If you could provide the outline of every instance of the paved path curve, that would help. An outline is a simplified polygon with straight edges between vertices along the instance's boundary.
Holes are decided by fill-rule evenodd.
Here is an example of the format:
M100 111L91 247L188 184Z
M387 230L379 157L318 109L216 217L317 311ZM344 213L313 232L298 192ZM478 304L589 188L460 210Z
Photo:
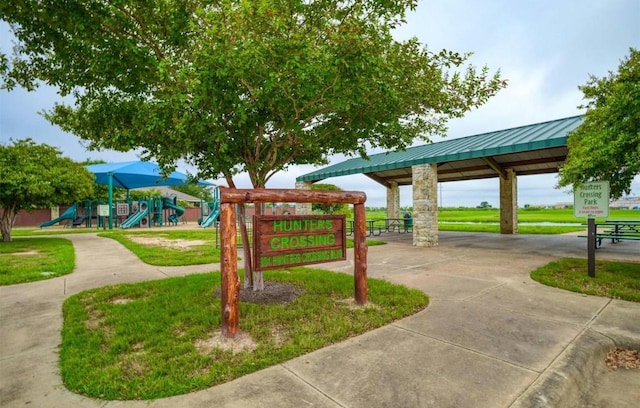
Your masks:
M584 242L572 236L505 236L490 234L442 233L438 248L413 248L408 234L383 234L389 245L368 248L368 275L424 290L431 298L431 305L423 312L368 333L222 385L186 395L152 401L99 401L72 394L62 386L57 366L63 300L79 291L118 283L157 279L216 270L219 264L184 267L159 267L146 265L117 242L94 234L64 235L74 243L77 267L72 274L44 281L0 287L0 407L307 407L509 407L542 406L559 391L584 395L589 391L568 387L567 373L576 366L575 355L591 355L594 345L612 345L614 340L640 345L640 304L575 294L540 285L528 278L529 271L561 256L584 256ZM640 262L640 245L626 244L599 249L597 257ZM329 269L349 273L353 271L351 253L346 261L322 265ZM637 387L624 395L630 401L638 401L640 394ZM637 375L613 382L618 385L639 380ZM589 397L596 401L606 398L598 393Z

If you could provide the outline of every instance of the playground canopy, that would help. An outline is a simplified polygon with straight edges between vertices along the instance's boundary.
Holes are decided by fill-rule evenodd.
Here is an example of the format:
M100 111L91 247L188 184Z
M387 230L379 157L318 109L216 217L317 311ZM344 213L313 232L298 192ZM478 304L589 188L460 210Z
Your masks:
M188 175L175 171L163 178L161 169L159 165L155 163L146 161L130 161L132 162L110 163L89 165L85 168L96 175L96 183L101 184L105 184L109 186L109 229L112 229L113 209L113 187L120 187L128 190L141 187L164 186L183 185L188 183ZM213 186L214 184L200 179L197 184L204 185L209 185Z
M157 164L152 162L142 161L132 161L130 162L112 163L98 164L86 166L87 170L95 174L96 178L96 183L110 185L109 179L111 178L111 182L113 186L127 189L131 189L143 187L181 185L187 184L188 175L175 171L169 174L166 178L162 176L161 167ZM202 180L197 183L203 185L213 185L215 184Z

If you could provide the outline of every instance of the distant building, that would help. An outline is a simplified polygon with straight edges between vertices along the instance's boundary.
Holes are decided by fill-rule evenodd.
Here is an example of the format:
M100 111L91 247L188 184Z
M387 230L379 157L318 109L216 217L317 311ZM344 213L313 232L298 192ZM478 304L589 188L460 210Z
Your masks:
M178 200L181 200L189 203L195 207L200 207L200 198L189 195L173 189L167 186L154 186L152 187L146 187L134 189L131 191L151 191L155 190L160 192L164 197L176 196Z
M561 209L572 208L574 204L573 202L558 202L553 205L552 208L559 209Z
M621 199L615 200L611 202L610 207L612 209L621 209L636 210L640 210L640 197L626 197Z

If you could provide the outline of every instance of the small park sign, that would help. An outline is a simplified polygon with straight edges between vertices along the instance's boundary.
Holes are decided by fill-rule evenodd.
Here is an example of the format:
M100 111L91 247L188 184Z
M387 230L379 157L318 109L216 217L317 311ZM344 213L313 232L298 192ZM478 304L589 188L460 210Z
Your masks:
M285 215L283 216L254 216L254 267L256 271L266 270L343 260L346 260L346 217L342 215Z
M97 207L97 210L98 216L102 216L107 217L109 216L109 205L101 204L100 203Z
M583 218L609 217L610 196L609 181L601 181L599 182L591 182L585 183L574 189L574 217Z

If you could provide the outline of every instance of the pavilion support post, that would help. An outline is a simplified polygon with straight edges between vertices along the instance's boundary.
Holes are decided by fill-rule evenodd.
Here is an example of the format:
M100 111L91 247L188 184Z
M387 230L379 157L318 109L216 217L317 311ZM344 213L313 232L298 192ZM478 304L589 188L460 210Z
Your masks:
M221 239L222 243L221 252L221 296L222 318L222 335L229 338L233 338L238 334L239 328L239 304L240 282L238 274L237 261L236 218L235 205L228 203L221 203L220 223Z
M506 169L506 178L500 177L500 234L517 234L518 229L517 210L517 175L513 169Z
M295 214L300 215L308 215L312 214L312 203L296 203L296 207ZM295 188L299 190L311 190L311 182L302 181L300 182L296 182Z
M108 204L109 208L108 225L110 231L113 227L113 173L109 172L108 175Z
M437 164L430 164L416 165L412 166L413 192L413 246L429 247L438 245L438 208L437 185L438 178L437 171Z
M387 218L391 219L396 218L400 218L400 193L398 183L395 181L391 181L388 186L386 191L387 205Z
M362 305L366 304L368 299L367 280L367 256L365 214L365 207L364 203L354 204L354 273L355 295L355 300L357 304Z

